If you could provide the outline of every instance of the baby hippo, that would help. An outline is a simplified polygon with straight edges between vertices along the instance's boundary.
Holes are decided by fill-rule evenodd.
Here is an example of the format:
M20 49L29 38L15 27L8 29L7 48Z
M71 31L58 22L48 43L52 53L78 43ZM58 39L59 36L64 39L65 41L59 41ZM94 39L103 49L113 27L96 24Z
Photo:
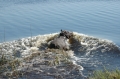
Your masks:
M61 32L57 38L53 38L55 39L51 41L49 47L50 48L61 49L65 50L69 50L70 49L70 45L68 39L69 41L69 38L74 34L70 33L72 32L66 31L61 30Z

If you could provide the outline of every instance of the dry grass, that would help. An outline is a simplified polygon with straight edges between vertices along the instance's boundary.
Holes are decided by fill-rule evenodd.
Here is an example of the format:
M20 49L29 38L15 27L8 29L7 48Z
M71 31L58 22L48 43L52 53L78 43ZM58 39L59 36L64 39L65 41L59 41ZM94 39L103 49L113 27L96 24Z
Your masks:
M9 77L13 75L13 73L12 72L16 70L18 67L18 65L19 67L21 62L20 61L16 59L9 60L5 57L7 56L2 55L0 58L0 73L1 75L6 77L7 78L11 78ZM17 74L17 73L16 72L16 74Z
M100 70L94 72L92 76L89 77L89 79L120 79L120 70L116 69L117 70L109 70L105 69L104 71Z

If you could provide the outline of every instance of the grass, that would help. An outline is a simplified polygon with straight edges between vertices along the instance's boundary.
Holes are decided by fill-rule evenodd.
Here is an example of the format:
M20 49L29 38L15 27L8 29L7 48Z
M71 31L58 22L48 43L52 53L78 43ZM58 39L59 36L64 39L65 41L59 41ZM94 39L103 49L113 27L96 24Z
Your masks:
M57 66L61 64L63 64L67 66L71 66L72 65L69 65L73 63L69 61L69 57L67 53L65 51L57 49L48 49L47 51L42 53L42 52L39 51L30 55L29 57L25 58L25 61L29 61L35 58L36 57L38 57L43 58L41 57L48 59L46 58L50 58L50 56L49 52L52 52L52 59L54 60L49 60L45 61L45 65L52 66ZM16 59L12 60L8 60L4 54L0 57L0 75L5 72L7 72L4 76L7 78L5 79L9 78L10 79L14 78L18 78L24 74L25 73L16 70L18 66L20 66L21 61L20 63L20 61ZM120 70L118 69L113 70L109 70L105 68L103 69L105 70L98 70L93 72L93 75L90 75L88 79L120 79ZM11 72L12 70L12 74Z
M32 47L32 27L30 25L30 34L31 38L29 44L30 42L30 47Z
M7 58L4 54L0 57L0 76L4 76L9 77L13 75L13 73L10 73L14 71L18 68L18 65L19 67L21 62L19 60L15 59L10 59L12 60L8 59ZM8 74L9 74L9 75L8 76Z
M8 61L4 55L5 54L3 54L0 59L0 66L1 66L7 63Z
M113 70L103 69L105 70L100 70L94 71L92 76L89 77L89 79L120 79L120 70L118 69Z

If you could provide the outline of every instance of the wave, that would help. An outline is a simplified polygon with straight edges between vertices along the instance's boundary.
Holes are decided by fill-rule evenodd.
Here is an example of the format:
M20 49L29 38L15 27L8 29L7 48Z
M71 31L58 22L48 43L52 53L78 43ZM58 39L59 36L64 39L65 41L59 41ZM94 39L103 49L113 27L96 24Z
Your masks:
M73 37L71 46L71 50L70 50L66 52L70 57L71 62L77 67L80 72L83 78L84 77L85 77L81 71L83 70L88 70L92 68L92 69L94 68L93 65L96 67L102 63L102 64L106 63L109 59L111 57L107 56L108 54L112 52L113 53L120 53L120 48L115 44L111 41L103 39L101 39L90 36L84 34L76 33L78 32L73 32ZM35 52L37 51L37 52L41 51L45 51L48 45L49 41L50 41L59 34L57 33L53 33L51 34L47 34L43 35L33 36L12 41L8 42L0 43L0 58L3 54L4 55L9 59L13 58L14 59L19 59L23 60L27 58L27 57L31 57L32 55L36 55L40 54ZM22 65L28 64L28 66L35 63L36 61L36 65L40 65L39 64L42 60L47 61L44 58L41 60L37 57L30 62L32 63L26 62L21 63L24 64ZM104 53L104 58L103 56L99 57L100 54L95 56L95 54L97 53ZM21 70L25 71L25 67L28 67L26 66L22 68L21 67L16 69ZM55 55L50 52L49 52L51 57L51 53L53 55ZM101 57L102 57L102 61L101 62ZM106 52L107 54L106 56L105 54ZM107 60L105 59L108 58ZM50 61L49 59L48 61ZM93 61L94 59L94 63ZM89 71L85 71L87 72ZM44 71L44 68L43 69Z
M31 50L45 50L47 47L48 42L54 38L58 33L55 33L51 34L41 35L25 38L21 38L23 39L16 40L9 42L0 43L1 53L2 54L10 55L13 56L14 52L17 52L16 56L20 58L26 57L30 55L31 54L32 54ZM104 53L109 52L120 53L120 48L111 41L103 39L101 39L90 36L83 34L79 34L81 33L74 32L73 35L74 33L74 38L75 42L72 44L71 45L71 50L74 51L75 54L83 54L88 55L96 53Z
M85 54L87 55L99 52L103 53L108 52L120 52L120 48L115 44L111 41L103 39L101 39L90 36L83 34L79 34L81 33L74 32L74 38L75 42L74 42L72 46L71 44L71 48L77 55L77 53L81 54ZM55 33L51 34L41 35L25 38L21 38L23 39L16 40L9 42L5 42L0 44L1 52L3 52L5 54L11 54L12 56L13 52L18 51L16 52L20 53L20 57L25 57L29 55L31 53L28 51L35 50L42 50L46 48L47 48L47 44L49 40L57 35L59 33Z
M108 52L120 52L119 46L118 46L111 41L106 39L94 38L96 37L89 36L82 34L76 33L75 31L74 35L75 33L75 39L79 40L80 44L81 44L79 50L80 53L92 54L93 53L99 52L103 53Z

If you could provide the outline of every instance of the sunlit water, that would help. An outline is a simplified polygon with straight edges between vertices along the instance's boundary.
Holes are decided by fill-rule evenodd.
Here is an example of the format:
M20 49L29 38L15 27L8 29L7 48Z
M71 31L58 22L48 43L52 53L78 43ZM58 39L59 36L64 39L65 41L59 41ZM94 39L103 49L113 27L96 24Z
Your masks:
M62 29L63 29L80 33L85 34L89 36L93 36L97 38L110 40L118 46L120 46L120 1L118 0L100 0L102 1L96 0L65 0L16 0L0 0L0 42L9 41L15 40L31 36L47 34L58 32ZM120 67L120 63L119 61L120 57L118 53L116 52L115 54L110 52L108 53L96 53L85 55L76 53L76 56L72 59L77 62L75 63L82 65L84 68L86 73L87 72L92 71L98 69L100 69L106 66L110 68L118 68ZM86 54L88 53L87 51Z
M30 36L31 34L30 27L32 31L32 35L45 34L47 34L57 32L61 29L67 29L65 30L75 31L81 33L94 36L100 38L108 39L113 41L118 44L120 44L119 39L120 41L120 21L119 23L120 19L120 2L116 0L110 1L105 0L101 1L93 0L94 1L88 0L89 1L79 0L66 0L68 1L62 0L64 1L56 0L0 0L0 40L3 40L4 34L4 28L5 30L5 34L6 40L11 40L18 39L24 37Z

